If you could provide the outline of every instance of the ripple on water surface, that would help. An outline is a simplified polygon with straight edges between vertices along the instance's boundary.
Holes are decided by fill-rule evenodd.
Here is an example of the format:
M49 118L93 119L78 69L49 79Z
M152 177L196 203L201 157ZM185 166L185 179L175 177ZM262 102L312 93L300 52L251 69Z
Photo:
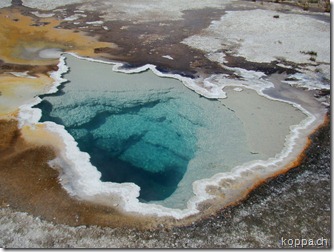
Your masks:
M209 100L200 96L187 88L178 79L157 77L152 71L129 74L112 71L111 65L87 61L68 55L66 61L71 70L63 76L69 80L57 94L43 96L43 102L37 106L43 110L42 121L52 121L64 125L68 132L75 138L81 151L87 152L91 157L91 162L102 174L101 181L126 182L133 182L141 187L139 199L143 202L152 202L174 208L186 208L188 200L193 196L192 183L197 180L210 177L219 172L228 172L234 167L255 159L266 159L270 157L265 153L255 153L251 151L244 124L236 114L219 100Z

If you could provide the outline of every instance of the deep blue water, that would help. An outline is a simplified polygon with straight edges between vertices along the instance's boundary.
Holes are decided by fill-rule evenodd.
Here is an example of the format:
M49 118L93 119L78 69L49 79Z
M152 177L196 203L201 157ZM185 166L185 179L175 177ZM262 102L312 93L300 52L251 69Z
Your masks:
M62 119L51 115L52 105L45 100L37 106L44 112L41 121L52 121L65 125L67 130L76 140L80 149L90 154L92 164L96 166L102 174L101 181L124 182L133 182L141 187L140 197L141 201L161 200L166 198L172 194L186 171L189 160L193 158L196 148L196 125L182 118L178 118L179 123L174 123L175 112L169 108L178 108L177 100L168 99L164 102L155 101L121 109L116 112L104 112L98 113L87 123L75 127L67 126ZM89 102L85 105L83 101L81 105L93 109ZM186 133L185 128L190 131Z

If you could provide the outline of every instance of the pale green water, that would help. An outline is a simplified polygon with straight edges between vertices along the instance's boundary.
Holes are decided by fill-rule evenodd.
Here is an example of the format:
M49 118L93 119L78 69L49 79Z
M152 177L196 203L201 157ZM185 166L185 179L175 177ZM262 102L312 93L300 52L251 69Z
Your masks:
M51 120L64 125L68 131L77 140L80 150L90 153L92 163L102 174L102 181L125 182L134 182L141 187L140 200L154 202L173 208L184 208L187 202L192 195L192 182L199 179L210 177L218 172L229 171L234 167L248 161L267 157L260 153L254 155L250 152L247 141L243 124L236 116L234 112L226 108L218 101L203 98L187 88L178 80L170 78L160 78L150 71L136 74L127 74L114 72L111 65L81 60L71 56L67 56L67 64L70 68L70 72L63 77L69 80L57 94L44 97L43 101L39 106L43 112L42 121Z

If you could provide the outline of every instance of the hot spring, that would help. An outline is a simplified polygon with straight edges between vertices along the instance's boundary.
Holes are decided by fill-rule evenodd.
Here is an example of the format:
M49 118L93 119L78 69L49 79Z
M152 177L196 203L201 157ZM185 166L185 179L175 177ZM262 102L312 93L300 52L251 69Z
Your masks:
M193 196L192 182L211 177L218 173L230 172L235 167L254 160L265 160L274 156L283 149L286 135L290 133L290 126L300 123L306 116L300 111L289 104L270 100L260 96L251 90L236 91L231 88L227 89L228 99L208 99L190 90L178 79L157 76L150 70L138 73L124 73L114 71L112 65L77 58L71 55L66 55L66 63L70 70L63 76L69 81L60 85L58 93L43 95L41 103L36 106L42 110L41 122L52 121L61 125L73 136L80 150L89 154L91 162L101 174L101 181L120 183L128 182L134 183L140 187L139 201L150 204L154 203L170 208L186 209L188 200Z

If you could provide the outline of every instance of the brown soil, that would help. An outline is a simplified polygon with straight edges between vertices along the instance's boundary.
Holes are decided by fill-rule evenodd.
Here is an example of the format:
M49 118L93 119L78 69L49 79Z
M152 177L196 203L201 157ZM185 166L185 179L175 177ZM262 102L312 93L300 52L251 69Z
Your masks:
M34 66L26 65L13 64L5 63L2 61L0 61L0 74L7 72L23 72L28 71L28 74L34 76L39 73L46 74L49 72L58 70L58 67L55 65L38 65Z

